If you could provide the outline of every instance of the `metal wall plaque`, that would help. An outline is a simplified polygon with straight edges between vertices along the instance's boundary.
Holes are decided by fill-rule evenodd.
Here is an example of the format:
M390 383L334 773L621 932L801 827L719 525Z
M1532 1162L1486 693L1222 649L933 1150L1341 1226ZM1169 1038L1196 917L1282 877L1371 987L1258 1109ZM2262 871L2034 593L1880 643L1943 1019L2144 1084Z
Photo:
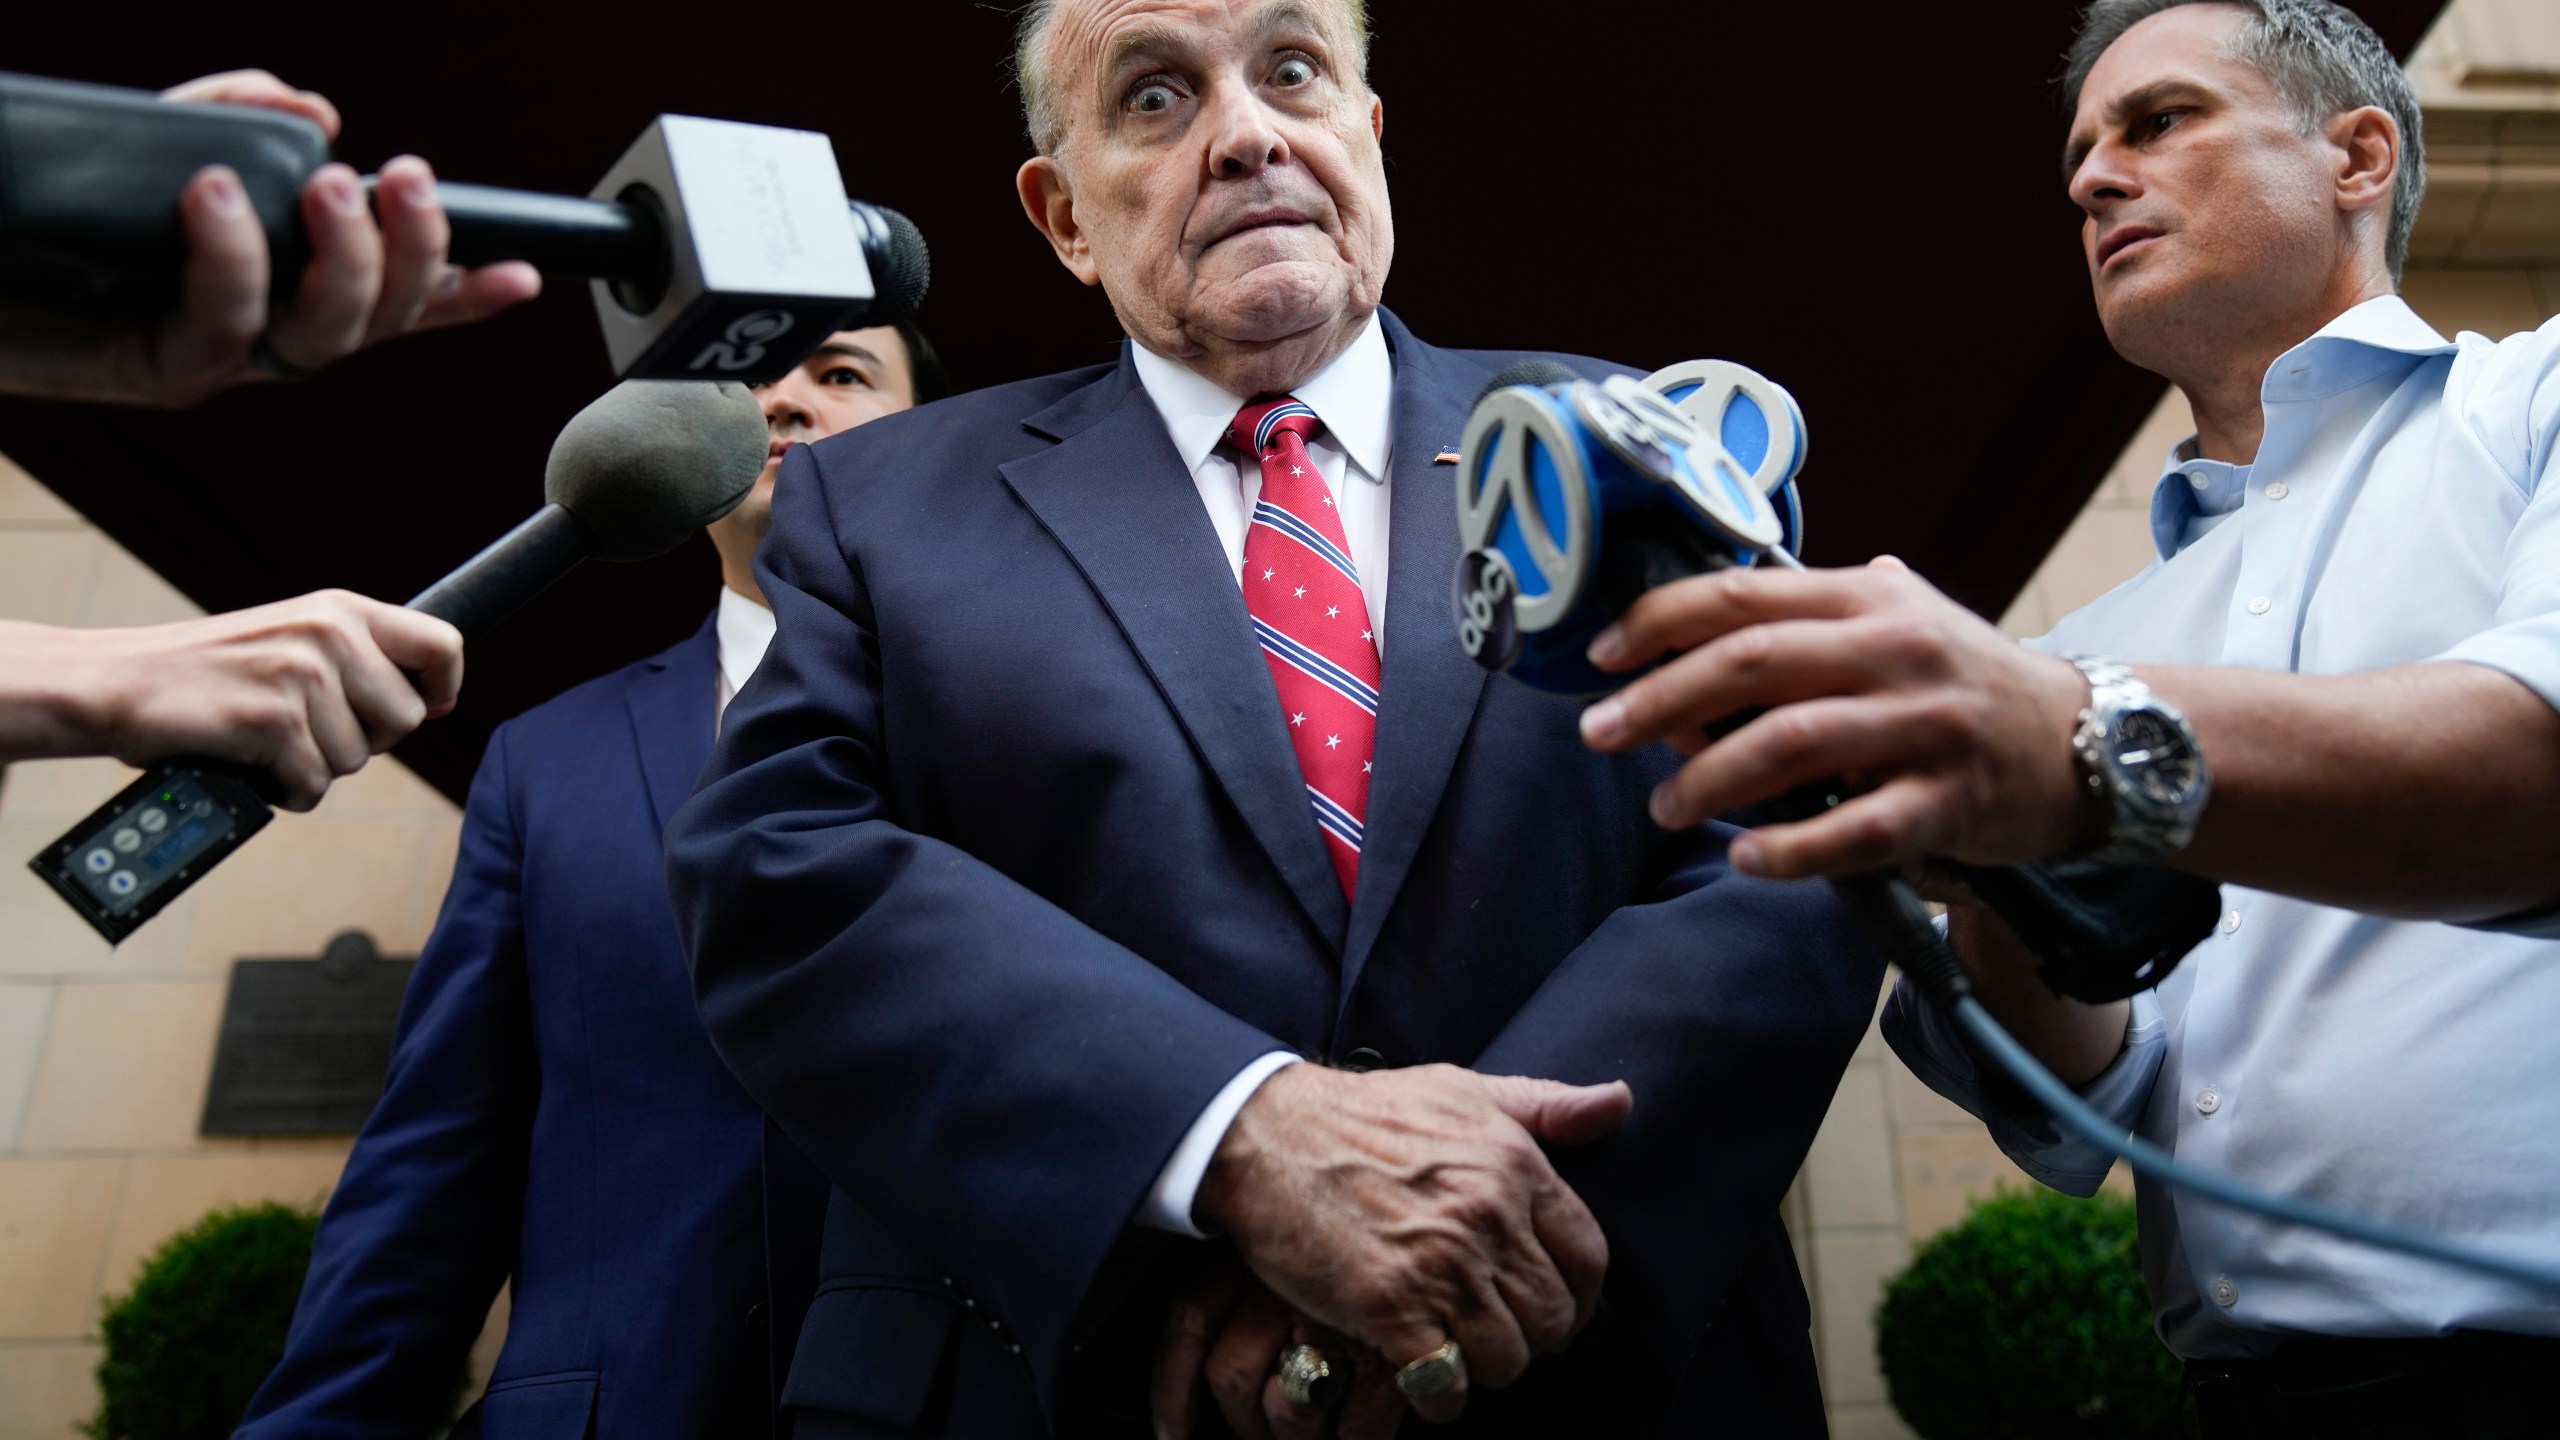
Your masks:
M351 1134L361 1129L385 1083L401 1000L415 961L380 958L371 938L358 930L334 937L320 959L245 959L235 960L200 1132L212 1135Z

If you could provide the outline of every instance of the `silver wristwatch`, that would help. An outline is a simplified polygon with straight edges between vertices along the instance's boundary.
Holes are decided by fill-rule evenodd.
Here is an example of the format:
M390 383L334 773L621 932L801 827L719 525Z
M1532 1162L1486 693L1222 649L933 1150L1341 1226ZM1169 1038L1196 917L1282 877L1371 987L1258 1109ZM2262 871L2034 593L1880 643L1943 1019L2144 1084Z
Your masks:
M2085 789L2076 857L2111 864L2150 864L2189 845L2210 793L2211 772L2191 727L2180 710L2155 696L2128 668L2107 659L2077 654L2066 656L2088 680L2091 694L2071 740L2076 766Z

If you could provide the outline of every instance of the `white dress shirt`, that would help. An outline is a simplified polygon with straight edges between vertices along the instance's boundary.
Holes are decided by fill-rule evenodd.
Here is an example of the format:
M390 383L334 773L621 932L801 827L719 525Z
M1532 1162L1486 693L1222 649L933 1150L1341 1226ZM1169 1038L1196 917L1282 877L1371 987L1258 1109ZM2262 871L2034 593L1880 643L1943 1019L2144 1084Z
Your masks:
M2469 333L2448 344L2395 296L2362 303L2274 362L2262 387L2266 431L2253 465L2198 459L2192 438L2173 450L2152 503L2158 563L2062 622L2037 646L2142 662L2341 675L2433 659L2503 670L2560 708L2560 321L2500 343ZM2545 1264L2560 1264L2560 930L2551 912L2481 928L2387 920L2226 884L2222 927L2155 991L2135 997L2125 1052L2081 1093L2104 1114L2196 1165ZM2143 1258L2164 1341L2191 1359L2264 1355L2289 1331L2339 1336L2426 1336L2459 1327L2560 1335L2560 1302L2497 1280L2237 1213L2146 1182L2139 1190ZM1986 1099L1958 1036L1904 980L1886 1008L1885 1036L1923 1081L1983 1118L2003 1150L2039 1181L2079 1195L2096 1189L2110 1157Z
M776 632L776 620L770 608L723 585L714 619L717 657L715 724L760 664Z
M1383 651L1387 579L1390 470L1394 374L1390 352L1374 315L1352 345L1292 394L1315 412L1322 426L1306 445L1333 494L1374 632ZM1259 463L1238 465L1242 452L1222 445L1226 429L1250 398L1231 395L1187 367L1132 344L1138 375L1193 479L1241 589L1243 554L1251 515L1262 485ZM1200 1237L1191 1209L1209 1161L1242 1107L1269 1076L1300 1058L1290 1052L1276 1051L1251 1063L1213 1097L1164 1167L1135 1218L1144 1226Z

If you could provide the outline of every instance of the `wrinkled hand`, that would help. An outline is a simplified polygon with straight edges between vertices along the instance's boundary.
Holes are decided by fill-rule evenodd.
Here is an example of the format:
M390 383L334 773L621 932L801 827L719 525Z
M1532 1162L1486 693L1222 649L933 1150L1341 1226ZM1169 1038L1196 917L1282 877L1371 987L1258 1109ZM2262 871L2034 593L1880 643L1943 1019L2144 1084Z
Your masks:
M509 261L465 271L446 262L449 230L427 162L406 155L383 165L372 207L353 169L333 162L318 169L304 187L299 211L313 251L291 303L270 312L270 254L263 229L234 170L208 165L181 192L176 210L189 247L180 309L148 328L101 331L78 316L11 316L21 334L47 337L13 357L0 386L25 393L183 408L237 384L278 379L251 357L261 333L277 356L298 370L315 370L393 336L483 319L539 293L540 277L530 265ZM340 126L337 109L316 93L293 89L265 71L245 70L205 77L166 91L164 99L270 108L306 117L334 139Z
M1395 1367L1375 1352L1291 1312L1231 1251L1218 1250L1170 1306L1159 1345L1152 1390L1157 1440L1188 1440L1204 1386L1239 1440L1393 1440L1408 1405L1393 1383ZM1284 1394L1276 1370L1281 1353L1301 1343L1318 1345L1338 1372L1349 1366L1352 1378L1346 1393L1328 1410L1300 1409Z
M1283 1305L1400 1367L1456 1339L1471 1382L1497 1388L1517 1380L1535 1354L1558 1352L1592 1317L1606 1268L1608 1245L1590 1211L1556 1174L1537 1141L1570 1144L1595 1140L1622 1123L1633 1103L1625 1084L1581 1087L1517 1077L1482 1076L1447 1064L1358 1074L1298 1064L1273 1075L1238 1114L1204 1176L1195 1209L1231 1234L1244 1261ZM1463 1411L1465 1384L1413 1407L1425 1421L1446 1422Z
M25 662L51 674L77 707L82 731L54 753L104 753L137 765L182 752L209 755L268 769L283 783L288 809L312 809L335 778L352 773L426 720L452 709L462 678L462 638L443 620L345 592L330 591L204 619L122 630L41 631Z
M1584 712L1583 735L1592 748L1614 753L1664 739L1693 758L1653 796L1655 822L1673 830L1824 777L1848 776L1873 788L1820 818L1762 828L1735 841L1732 861L1746 872L1780 878L1863 872L1940 856L1981 864L2017 863L2063 853L2073 841L2079 792L2069 742L2088 690L2068 661L2026 650L1889 558L1859 570L1731 570L1684 580L1648 593L1590 647L1595 665L1620 673L1668 653L1686 652ZM1724 738L1708 744L1702 727L1755 706L1769 709Z

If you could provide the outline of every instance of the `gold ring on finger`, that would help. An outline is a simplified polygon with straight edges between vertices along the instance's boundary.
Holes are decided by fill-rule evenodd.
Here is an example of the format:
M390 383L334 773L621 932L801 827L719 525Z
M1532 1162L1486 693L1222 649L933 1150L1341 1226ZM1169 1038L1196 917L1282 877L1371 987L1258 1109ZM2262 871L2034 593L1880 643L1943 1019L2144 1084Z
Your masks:
M1398 1391L1411 1401L1428 1401L1455 1390L1464 1381L1466 1372L1459 1343L1451 1339L1430 1353L1403 1366L1396 1374L1394 1383Z

